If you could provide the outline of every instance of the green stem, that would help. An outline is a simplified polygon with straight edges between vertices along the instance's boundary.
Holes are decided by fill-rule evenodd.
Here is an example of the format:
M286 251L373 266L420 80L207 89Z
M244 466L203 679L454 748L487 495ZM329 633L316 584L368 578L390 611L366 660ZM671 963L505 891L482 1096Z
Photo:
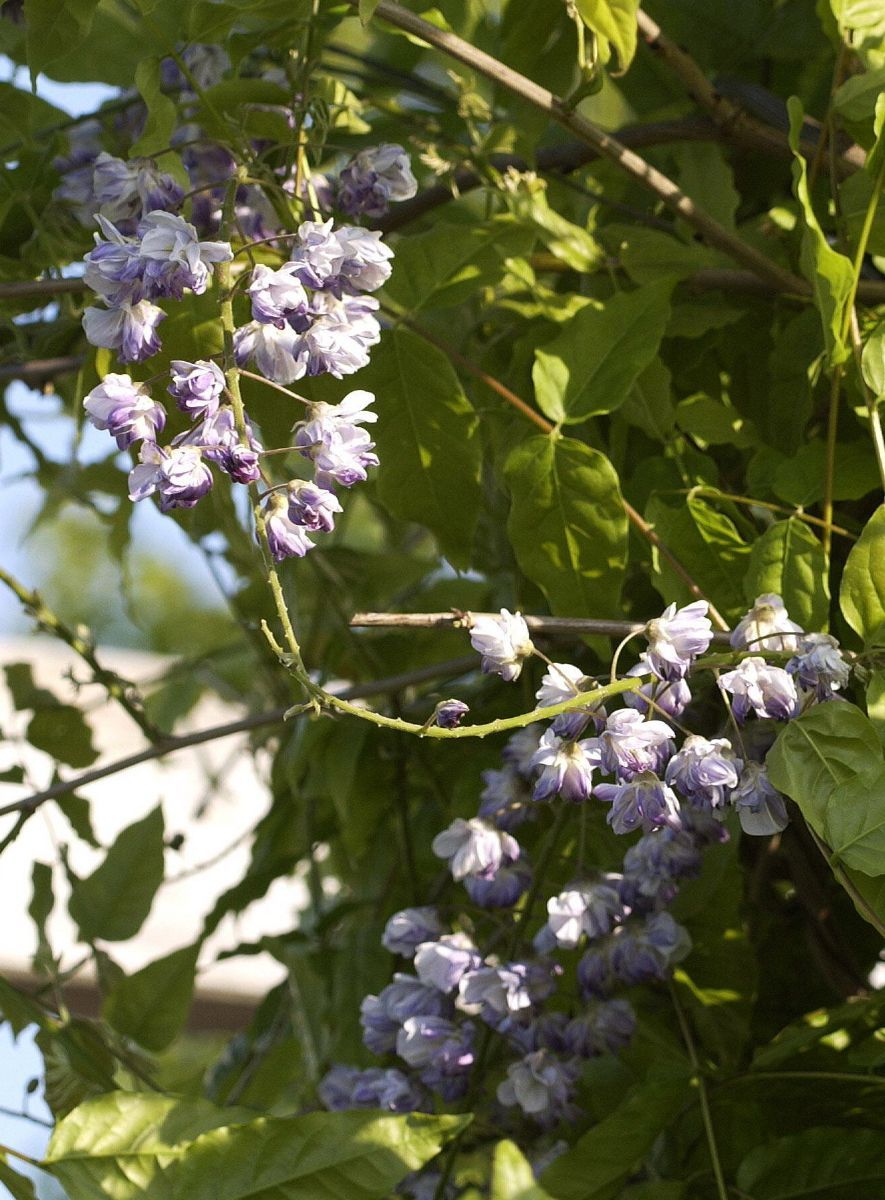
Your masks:
M728 1200L728 1189L723 1172L714 1129L705 1079L702 1072L692 1033L679 999L675 986L671 981L669 987L674 1008L688 1055L698 1090L698 1098L719 1200Z
M32 1157L3 1144L0 1144L0 1154L13 1157L41 1169L42 1165L40 1161Z

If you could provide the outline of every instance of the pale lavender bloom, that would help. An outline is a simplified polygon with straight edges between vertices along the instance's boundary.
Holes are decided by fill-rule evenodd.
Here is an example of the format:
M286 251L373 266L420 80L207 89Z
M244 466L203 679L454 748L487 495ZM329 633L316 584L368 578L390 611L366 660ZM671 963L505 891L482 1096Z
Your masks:
M434 715L434 722L439 728L450 729L458 727L463 719L470 711L469 706L462 701L452 698L437 704Z
M624 907L616 886L604 880L599 882L576 885L549 899L547 903L548 920L547 924L558 946L564 949L575 949L583 936L593 939L606 935L625 915Z
M444 1075L457 1075L469 1070L474 1060L473 1048L474 1026L468 1022L459 1024L443 1017L429 1016L408 1017L397 1035L396 1052L410 1066L417 1068L429 1068Z
M753 651L795 651L798 645L797 636L803 633L802 628L790 619L781 597L776 594L763 594L757 598L753 607L745 615L733 631L730 638L731 645L736 649L749 649Z
M295 523L311 530L331 532L334 527L335 514L342 512L342 507L335 494L309 481L296 480L290 483L287 488L288 502L288 517Z
M392 953L407 957L413 957L417 946L423 942L434 940L442 934L443 926L435 908L428 906L406 908L396 913L388 919L382 937L382 945Z
M565 801L580 802L588 798L592 785L593 770L600 764L600 746L597 738L578 741L566 741L556 736L551 729L542 736L539 748L532 759L535 768L541 768L533 793L533 800L545 800L558 793Z
M369 468L379 465L379 458L374 452L374 445L365 429L351 426L328 435L324 441L312 447L310 453L314 463L316 482L324 488L336 484L347 488L366 480Z
M629 708L618 710L610 715L599 740L601 744L601 767L608 772L613 772L620 781L628 780L642 771L660 771L672 753L674 730L661 720L646 720L641 713Z
M109 373L84 399L84 407L92 424L99 430L106 430L115 438L120 449L125 450L136 441L147 439L153 441L165 425L166 415L164 408L152 399L143 385L134 383L129 375Z
M534 646L529 635L528 628L521 614L513 614L502 608L499 616L484 616L474 617L470 629L471 646L481 655L481 666L484 673L498 673L506 682L513 682L519 677L524 659L534 652Z
M798 694L793 678L784 669L769 665L762 657L747 657L734 670L722 674L718 681L720 688L732 696L732 710L737 721L743 723L752 710L760 717L787 721L796 714L798 707Z
M477 875L484 878L492 878L502 866L509 865L517 860L520 853L518 844L512 836L495 828L487 822L479 818L464 819L456 818L447 829L436 836L432 843L432 850L437 857L447 859L453 879L460 880L469 875Z
M271 554L275 562L280 562L289 557L304 557L314 546L303 527L292 522L288 514L288 502L282 495L274 494L268 498L265 510L265 527Z
M579 1016L570 1021L564 1032L565 1045L570 1053L586 1058L607 1053L616 1053L628 1045L635 1031L636 1025L636 1014L628 1001L617 999L594 1002Z
M509 761L502 770L490 769L483 771L481 776L485 786L481 794L478 815L491 821L499 828L509 830L516 828L534 814L534 806L531 802L531 794L523 777Z
M246 484L255 482L260 478L259 457L262 447L255 437L247 417L246 422L248 445L243 443L236 425L233 409L229 406L222 406L190 430L174 439L173 445L185 444L197 446L204 450L206 458L220 466L235 482Z
M150 159L122 160L102 151L95 159L93 177L94 193L99 212L108 220L115 223L132 220L148 210L174 211L180 206L184 193L173 177L160 171Z
M83 226L91 227L95 213L95 206L93 184L93 163L102 149L101 140L104 129L99 121L91 119L71 127L67 132L68 152L53 159L52 165L62 176L62 180L53 192L53 198L71 204L78 220ZM4 13L10 7L7 3Z
M527 778L531 777L533 770L531 763L532 758L539 745L543 727L538 723L517 730L507 741L502 752L502 757L507 764L512 766L521 775Z
M381 239L381 233L354 226L344 226L335 231L341 254L334 281L327 281L326 286L340 292L373 292L382 286L391 275L393 252Z
M292 254L292 266L304 284L315 289L322 289L328 280L334 278L341 258L341 247L333 227L332 218L324 222L304 221L298 228L298 242Z
M669 605L661 616L648 622L645 631L649 641L649 646L643 657L655 674L661 679L671 681L684 677L695 659L706 651L712 639L712 626L707 616L708 602L702 600L693 602L677 611L675 604Z
M531 1053L508 1067L506 1079L498 1086L496 1095L500 1103L509 1107L518 1105L525 1114L546 1127L576 1113L569 1100L579 1073L576 1063L560 1060L550 1052L542 1049Z
M802 688L813 693L821 701L829 698L849 683L851 668L842 655L838 641L830 635L821 633L811 633L802 637L799 641L797 653L786 665L786 670L795 677Z
M650 914L642 923L630 923L619 928L616 932L610 951L611 966L617 977L629 986L665 979L670 968L688 955L693 944L686 930L676 922L669 912L662 911Z
M360 1070L352 1067L336 1066L331 1069L319 1084L318 1091L320 1100L328 1110L335 1111L363 1108L371 1109L378 1108L391 1112L402 1113L426 1109L426 1099L418 1086L399 1070L375 1068Z
M202 91L219 83L231 65L231 61L226 51L219 45L198 43L187 43L179 46L179 55L186 65L190 78L184 75L175 59L165 57L161 62L161 79L164 87L170 90L180 90L187 91L191 86L191 80Z
M724 738L708 739L698 735L689 735L678 752L673 756L667 765L665 776L666 783L678 789L683 796L694 804L708 808L721 808L727 803L731 790L736 787L742 762L735 754L730 741Z
M110 306L135 303L145 297L142 278L142 263L139 256L139 244L137 240L123 235L112 223L99 214L96 218L102 232L94 235L95 247L84 256L84 282Z
M137 502L156 492L163 512L176 508L191 508L212 488L212 475L198 448L184 445L161 448L150 442L143 442L139 453L140 462L129 474L129 499Z
M176 400L179 409L193 419L211 416L217 411L226 383L224 373L216 363L206 360L191 362L183 360L171 360L170 365L171 382L166 389Z
M289 384L303 378L307 369L307 354L299 334L287 324L282 328L253 321L234 331L234 350L237 364L243 368L252 358L258 371L268 379L281 384Z
M482 1010L486 1010L492 1019L517 1014L532 1007L533 998L529 984L529 972L525 963L513 963L496 966L482 965L462 976L459 985L460 1003L469 1009L477 1007Z
M553 663L548 668L536 693L537 707L546 707L556 705L571 699L582 691L586 678L581 670L573 665L562 663Z
M664 827L644 835L628 849L624 857L622 878L619 891L624 903L631 909L646 908L653 904L667 904L674 898L678 890L674 881L679 878L696 876L700 869L701 857L700 850L691 832Z
M737 787L732 796L732 802L737 810L742 830L750 836L767 836L783 831L789 822L784 796L771 785L766 766L749 760L745 765Z
M469 874L463 881L464 887L473 904L485 909L498 909L512 907L528 889L532 881L532 872L527 862L521 859L514 864L500 868L492 879Z
M465 933L455 933L441 936L437 941L424 942L417 947L414 958L415 969L421 982L446 994L454 990L465 973L478 967L482 960L472 940Z
M116 307L105 309L88 306L83 315L83 327L88 342L94 346L116 350L122 362L141 362L158 352L161 344L156 327L167 317L162 309L148 301L144 300L134 304L123 303Z
M310 311L310 323L301 334L301 352L306 355L306 375L311 376L328 373L339 379L361 369L369 363L369 349L380 340L380 325L374 314L380 306L374 298L366 296L337 298L329 293L314 294Z
M409 157L400 145L383 143L378 146L360 151L347 163L340 173L337 205L340 210L351 216L363 215L373 217L381 217L387 212L390 202L409 199L417 193L417 182L411 170Z
M138 226L140 238L139 256L143 264L143 279L153 295L181 298L186 287L199 295L206 290L213 264L230 261L233 256L229 243L217 241L200 241L195 227L181 217L161 210L153 210L143 217Z
M593 790L594 795L605 802L612 803L606 819L616 834L623 834L641 828L646 832L665 825L677 830L682 827L679 802L674 792L652 771L642 771L629 780L618 784L598 784Z
M302 318L306 316L309 304L308 296L298 276L293 273L294 264L286 262L276 271L261 263L254 268L248 290L251 300L253 318L262 323L272 324L281 329L293 318ZM291 322L294 328L299 328L295 322Z
M139 462L129 473L128 477L129 499L134 502L142 500L153 494L157 489L160 479L160 470L166 451L151 441L144 441L139 450Z
M640 686L639 691L629 691L623 694L624 704L644 714L659 710L672 717L679 717L693 698L687 680L679 678L671 682L664 681L656 677ZM640 661L625 673L629 676L641 676L647 673L648 665L641 656ZM653 701L654 709L648 701Z

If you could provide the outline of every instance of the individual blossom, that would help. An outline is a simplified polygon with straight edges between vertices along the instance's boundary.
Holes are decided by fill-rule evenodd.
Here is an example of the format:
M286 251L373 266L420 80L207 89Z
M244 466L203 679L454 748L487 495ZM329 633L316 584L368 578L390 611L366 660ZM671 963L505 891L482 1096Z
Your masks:
M283 496L277 493L268 497L264 511L264 525L272 558L278 563L289 557L304 557L314 546L303 526L294 523L288 515L288 500Z
M308 221L302 223L297 230L298 237L292 252L292 257L289 264L304 284L313 289L321 289L325 287L328 280L335 278L337 267L341 259L341 248L331 218L323 222Z
M742 763L735 754L729 740L724 738L707 739L698 735L689 735L678 752L672 757L667 765L665 776L666 783L678 789L682 796L694 804L702 807L720 809L725 806L732 790L737 784Z
M745 765L737 786L732 795L732 801L737 811L743 833L754 836L769 836L784 830L789 822L784 796L771 783L766 766L749 760Z
M646 832L659 827L667 827L678 829L682 827L679 802L674 792L652 771L642 771L629 780L616 784L599 783L593 790L595 796L611 805L606 819L616 834L624 834L639 828Z
M243 367L252 359L259 373L268 379L279 384L289 384L302 378L306 374L307 354L300 335L286 323L281 329L274 325L252 321L234 332L234 354L238 366Z
M410 1066L416 1068L428 1068L442 1075L457 1075L469 1070L474 1061L473 1043L474 1039L474 1026L469 1022L457 1023L444 1017L430 1016L408 1017L396 1037L396 1052Z
M231 260L233 256L230 243L218 241L201 241L194 226L179 216L159 209L147 213L139 223L138 232L140 239L138 254L143 265L142 274L149 295L181 298L186 288L200 295L206 290L213 265Z
M326 282L326 287L340 294L351 292L373 292L382 286L390 277L393 252L383 241L379 232L353 226L344 226L335 231L341 256L336 266L336 275Z
M701 599L677 610L675 604L669 605L661 616L648 622L645 630L649 645L642 657L649 667L660 679L672 682L685 676L696 658L707 650L712 640L712 626L707 615L709 604Z
M583 936L593 940L606 934L625 916L624 907L617 888L613 882L602 881L583 884L569 888L548 900L547 905L548 918L547 924L558 946L564 949L575 949Z
M212 488L212 475L198 448L184 445L161 448L150 442L144 442L140 448L139 463L129 474L129 496L135 503L156 492L163 513L172 509L193 507Z
M116 350L122 362L141 362L157 353L161 343L156 329L166 316L162 309L146 300L132 304L126 303L107 309L90 306L83 313L83 327L88 342L94 346Z
M498 1086L496 1095L500 1103L508 1107L517 1106L528 1116L544 1126L551 1126L563 1118L577 1114L570 1102L571 1093L577 1081L579 1071L576 1063L560 1059L550 1052L542 1049L531 1053L508 1067L506 1079Z
M374 298L367 296L345 296L339 299L329 293L316 293L312 299L309 315L309 323L300 335L300 344L304 365L304 374L310 377L328 373L339 379L360 370L368 364L370 348L380 340L380 326L375 314L380 306Z
M593 1002L579 1015L569 1022L564 1032L564 1042L569 1053L585 1058L608 1053L614 1054L623 1049L630 1043L636 1028L636 1018L634 1010L628 1001L620 999Z
M207 360L188 361L184 360L171 360L170 365L171 383L167 386L168 393L175 398L178 408L193 420L212 416L217 410L226 385L224 373L218 364Z
M440 858L447 859L453 879L459 881L469 875L477 875L484 878L492 878L500 868L516 861L520 853L518 844L512 836L495 828L487 822L479 818L464 819L456 818L447 829L436 836L432 843L433 853Z
M529 864L522 858L508 866L501 867L491 879L476 875L469 875L462 881L471 901L478 906L485 909L500 909L513 907L530 886L533 876Z
M379 465L379 458L374 452L374 445L366 430L356 427L347 427L333 434L313 449L312 455L315 468L316 482L325 488L335 484L348 488L367 479L369 468Z
M96 219L102 233L94 234L95 247L85 255L83 279L86 285L95 292L110 306L135 303L145 298L142 276L143 265L140 258L138 240L121 233L114 224L99 214Z
M336 1065L325 1075L318 1088L319 1097L324 1106L331 1111L341 1111L360 1108L379 1109L396 1113L405 1113L426 1108L426 1098L418 1085L399 1070L393 1069L371 1068L366 1070Z
M639 690L623 693L623 699L625 704L643 714L648 714L653 710L674 718L680 716L692 699L692 693L686 680L681 677L669 683L655 677L640 686ZM644 676L648 670L647 664L642 660L626 672L627 676Z
M522 1013L531 1008L534 1002L529 968L523 963L511 963L500 965L482 965L464 975L459 984L460 1001L468 1010L479 1009L481 1017L490 1017L493 1024L500 1018Z
M441 936L438 940L422 943L417 947L414 958L415 971L422 983L446 994L455 990L465 972L478 968L481 958L472 940L465 933L455 933Z
M562 663L551 663L543 677L539 688L536 693L537 707L546 707L560 704L579 694L586 685L585 677L582 671L573 665Z
M798 645L797 636L803 633L802 628L790 619L781 597L776 594L763 594L757 598L754 605L745 615L732 632L730 639L732 647L736 649L749 649L753 651L795 651Z
M625 906L635 911L669 903L678 892L677 879L695 877L700 870L701 856L699 846L692 834L686 829L675 829L665 826L645 834L626 851L623 863L623 872L619 887L619 893Z
M287 488L289 519L294 523L312 531L331 532L334 527L335 515L343 511L340 502L334 493L310 481L297 480L290 483Z
M502 770L490 769L481 772L484 786L480 796L479 816L493 822L498 828L511 831L535 814L535 808L525 777L508 761Z
M260 479L259 458L262 448L255 437L250 423L246 417L246 442L241 438L232 407L223 406L174 440L173 445L186 444L197 446L204 451L206 459L215 463L237 483L250 484Z
M337 207L349 216L382 217L388 210L390 202L409 199L417 193L417 182L412 172L408 155L399 144L382 143L378 146L361 150L345 166L340 173L338 182Z
M360 1021L363 1031L363 1042L372 1053L381 1055L395 1051L397 1035L404 1021L413 1016L430 1015L442 1015L450 1010L449 1003L440 992L407 975L397 974L392 982L377 996L368 994L362 1001L360 1011Z
M638 711L628 708L619 710L610 715L599 740L601 749L600 763L604 771L614 773L619 781L624 781L643 771L661 771L673 751L673 729L663 721L646 719Z
M443 933L443 927L436 909L429 906L410 907L393 914L387 921L382 937L382 945L392 953L407 957L413 957L417 946L423 942L435 940Z
M445 729L457 728L470 710L467 704L457 699L452 698L437 704L434 712L433 723L439 727Z
M586 800L591 792L593 771L600 763L600 749L598 739L587 739L580 741L567 741L557 736L551 729L542 736L539 747L532 759L534 767L540 771L533 790L533 799L537 801L547 800L558 793L565 801L578 802Z
M84 407L92 424L99 430L108 431L116 440L119 449L124 450L137 441L146 440L154 441L165 425L166 415L164 408L153 400L143 385L134 383L129 375L109 373L84 399Z
M689 954L692 944L687 932L666 910L651 914L641 921L630 922L618 929L613 939L610 951L611 968L622 983L632 986L656 980L664 980L672 966L683 960Z
M798 693L792 676L784 669L769 665L762 657L747 657L734 670L722 674L718 681L720 688L732 696L731 706L736 720L742 724L752 711L760 717L786 721L796 714L798 706Z
M148 159L122 160L102 151L95 159L93 171L93 189L98 212L109 221L118 224L125 221L132 221L150 210L176 211L180 206L184 195L183 190L172 176L158 170L155 163Z
M800 637L796 654L786 665L786 669L806 691L811 692L820 701L828 699L848 684L851 668L842 655L838 641L830 635L821 633L812 633Z
M305 318L309 308L309 298L301 281L293 271L294 264L286 263L276 271L263 264L258 264L253 270L251 280L247 290L250 297L253 317L258 322L274 325L281 330L288 323L297 328L297 320Z
M470 627L470 638L472 646L481 656L481 668L484 673L498 673L506 682L513 682L519 677L524 659L534 652L534 646L530 638L528 628L521 614L512 614L506 609L502 608L499 616L475 616Z

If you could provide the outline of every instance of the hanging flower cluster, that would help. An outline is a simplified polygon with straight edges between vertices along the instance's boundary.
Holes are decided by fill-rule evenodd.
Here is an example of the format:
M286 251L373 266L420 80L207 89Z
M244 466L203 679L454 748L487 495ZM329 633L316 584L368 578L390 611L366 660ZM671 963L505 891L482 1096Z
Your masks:
M713 639L705 601L668 609L645 627L648 644L630 675L644 678L625 706L609 710L591 697L595 684L570 663L550 663L537 693L538 706L551 706L587 693L587 704L557 716L545 731L533 724L512 736L504 748L502 768L486 772L477 816L455 819L431 844L478 911L452 925L435 906L406 909L389 918L382 941L387 950L412 964L387 987L362 1001L361 1017L366 1047L389 1063L366 1071L336 1065L321 1082L320 1098L330 1109L434 1110L438 1099L447 1104L469 1092L498 1128L517 1130L525 1119L546 1130L573 1118L582 1060L624 1048L635 1029L634 1011L620 990L663 980L691 951L690 937L668 910L682 880L697 876L705 847L730 838L725 819L735 810L745 833L765 836L782 830L787 822L785 801L768 780L764 759L781 722L836 694L848 681L849 667L829 635L802 633L775 594L760 597L732 634L732 646L744 656L717 680L733 736L682 735L670 722L691 700L689 676ZM543 854L552 853L564 821L595 799L608 806L607 821L617 834L637 834L616 874L588 870L579 857L565 886L548 896L513 833L553 803L560 809ZM523 617L502 610L500 617L474 618L470 635L485 670L514 681L534 649ZM481 915L515 908L528 895L503 941L501 922ZM759 652L776 652L785 665L769 664ZM534 905L543 899L547 915L538 925ZM416 1180L416 1197L430 1178Z

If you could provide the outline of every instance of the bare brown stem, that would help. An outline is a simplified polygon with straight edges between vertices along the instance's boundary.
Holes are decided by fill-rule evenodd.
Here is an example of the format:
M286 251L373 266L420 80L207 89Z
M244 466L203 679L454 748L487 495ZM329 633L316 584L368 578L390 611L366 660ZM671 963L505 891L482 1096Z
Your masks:
M522 614L530 631L550 636L571 636L596 635L618 637L640 633L645 627L645 623L587 618L570 618ZM350 626L358 628L379 628L383 627L416 628L469 627L473 618L496 617L497 613L465 612L394 613L362 612L354 614L350 621ZM713 634L714 644L729 645L728 633L724 632Z

